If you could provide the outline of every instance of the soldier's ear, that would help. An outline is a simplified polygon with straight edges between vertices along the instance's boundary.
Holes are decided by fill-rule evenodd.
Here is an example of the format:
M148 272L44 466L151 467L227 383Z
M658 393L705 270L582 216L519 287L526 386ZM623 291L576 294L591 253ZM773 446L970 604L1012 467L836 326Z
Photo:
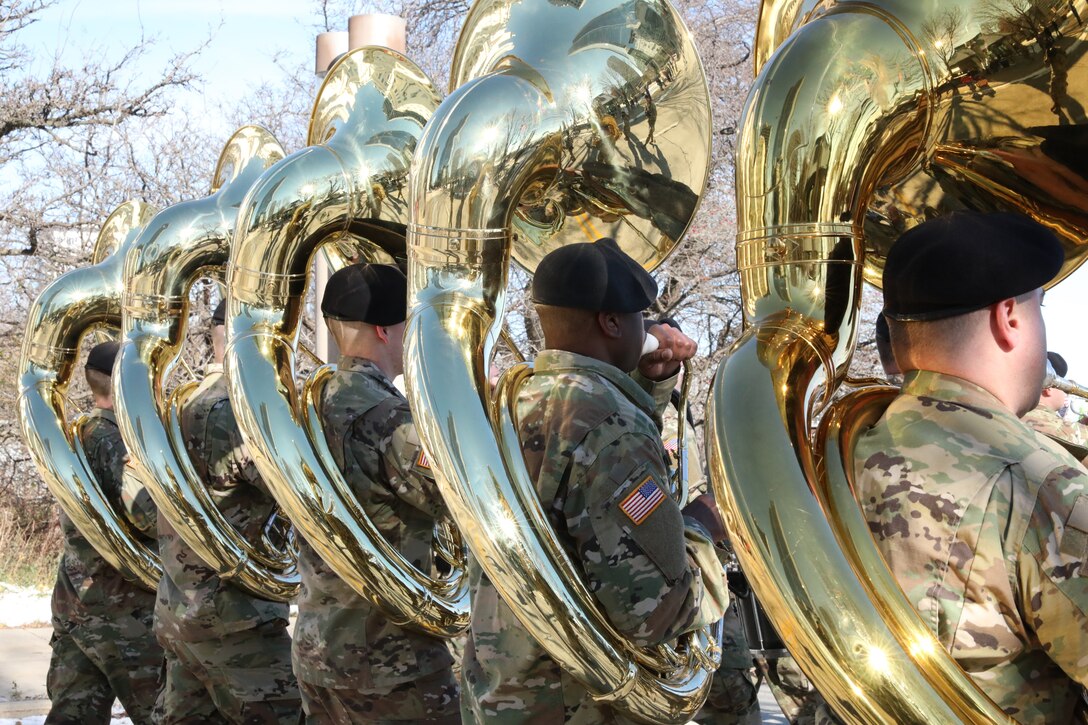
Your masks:
M389 341L389 337L388 328L384 326L375 326L375 331L377 336L380 341L387 344Z
M612 339L616 339L622 337L622 326L617 314L612 312L597 312L597 318L598 326L605 337Z
M996 342L1002 351L1008 352L1015 347L1021 336L1023 321L1021 317L1022 311L1019 307L1015 298L1008 298L990 306L989 313L990 330Z

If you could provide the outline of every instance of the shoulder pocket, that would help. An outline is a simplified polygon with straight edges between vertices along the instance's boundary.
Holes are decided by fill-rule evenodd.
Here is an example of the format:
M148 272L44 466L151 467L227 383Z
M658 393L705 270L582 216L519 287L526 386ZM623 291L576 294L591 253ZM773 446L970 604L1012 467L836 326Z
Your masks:
M636 468L619 481L613 480L618 485L606 504L606 517L623 530L634 546L655 564L670 583L679 580L688 570L683 518L678 506L666 492L665 481L653 465L645 464Z

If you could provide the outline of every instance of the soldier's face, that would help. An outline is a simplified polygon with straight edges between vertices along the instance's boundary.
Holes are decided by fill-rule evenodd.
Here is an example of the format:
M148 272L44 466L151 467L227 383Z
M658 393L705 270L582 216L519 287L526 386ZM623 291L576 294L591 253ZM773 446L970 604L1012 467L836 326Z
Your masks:
M1037 404L1041 394L1047 363L1046 353L1047 349L1045 325L1041 310L1044 291L1040 289L1031 294L1028 298L1018 302L1021 314L1022 328L1021 350L1024 387L1023 398L1024 413L1030 410Z
M388 338L387 342L390 361L395 371L395 375L401 375L404 371L404 333L406 323L403 322L396 325L386 326Z
M622 332L621 342L623 351L622 364L617 367L628 372L634 370L638 365L641 357L646 333L642 313L636 312L634 313L624 313L618 315Z

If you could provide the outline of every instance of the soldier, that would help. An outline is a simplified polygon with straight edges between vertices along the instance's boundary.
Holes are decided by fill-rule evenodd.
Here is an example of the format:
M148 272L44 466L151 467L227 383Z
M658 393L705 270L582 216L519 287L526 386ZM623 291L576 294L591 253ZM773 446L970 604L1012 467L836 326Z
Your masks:
M351 265L331 275L320 307L341 353L338 368L321 393L320 410L328 446L360 504L382 534L420 571L434 573L432 542L435 521L447 514L414 428L408 404L391 381L403 371L403 335L407 304L407 281L402 271L390 265ZM452 674L452 658L445 641L398 625L344 582L304 541L299 554L302 583L293 654L308 723L411 722L459 723L459 688Z
M65 545L52 598L52 656L47 677L47 690L52 706L46 722L61 725L91 725L109 722L114 698L119 699L134 723L151 723L163 655L151 631L154 594L127 580L105 562L62 511L60 518ZM88 355L84 372L95 406L79 435L92 472L106 497L119 512L125 513L123 498L135 498L138 486L123 476L126 451L114 416L111 380L113 364L120 346L115 341L96 345ZM145 518L155 513L144 511ZM132 520L139 527L140 519Z
M1054 387L1045 387L1041 393L1038 404L1022 418L1023 422L1034 430L1062 442L1071 443L1082 450L1088 446L1088 437L1084 426L1078 422L1068 422L1063 415L1068 406L1068 396L1064 391ZM1057 353L1048 351L1047 356L1049 367L1057 377L1064 378L1068 371L1067 362ZM1085 454L1081 453L1082 461Z
M163 565L155 612L155 631L166 652L165 682L157 708L164 725L183 723L296 723L300 710L298 690L291 663L287 604L260 599L220 576L199 559L163 516L158 521L159 547ZM211 333L214 363L208 364L204 381L184 404L180 414L181 429L190 458L220 512L249 541L260 541L266 523L277 509L242 440L227 390L222 364L225 348L224 305L222 301L212 315Z
M903 235L889 253L884 271L885 308L896 358L906 374L901 393L855 449L859 496L882 553L907 595L943 645L974 680L1009 716L1022 723L1070 722L1088 676L1088 580L1081 575L1088 545L1088 472L1057 444L1033 432L1018 419L1038 402L1046 365L1045 329L1041 312L1042 286L1056 276L1063 262L1062 246L1048 229L1019 215L955 213L922 224Z
M518 394L519 435L529 471L553 527L614 627L639 646L653 646L721 618L729 600L713 543L724 539L724 530L711 497L701 496L683 510L668 494L668 471L658 422L672 390L680 361L694 356L696 343L667 325L652 328L661 348L643 357L645 333L641 314L657 297L655 280L609 238L594 243L568 245L545 256L538 268L531 287L548 348L535 358L535 374ZM522 626L477 565L471 565L472 623L464 661L463 715L468 722L623 723L623 719L606 703L599 703L552 660ZM639 377L628 376L637 366Z

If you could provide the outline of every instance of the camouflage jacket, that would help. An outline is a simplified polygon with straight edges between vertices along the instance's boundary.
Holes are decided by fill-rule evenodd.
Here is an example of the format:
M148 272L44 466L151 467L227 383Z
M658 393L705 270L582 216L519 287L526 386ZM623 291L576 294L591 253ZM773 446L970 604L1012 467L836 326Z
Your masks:
M1052 409L1044 405L1039 404L1020 419L1029 427L1038 432L1053 438L1072 443L1082 448L1088 448L1088 428L1081 424L1067 422Z
M518 394L519 436L526 462L552 526L573 561L582 566L586 582L614 626L640 646L652 646L720 618L724 611L705 608L703 575L693 559L696 549L716 563L713 547L700 523L683 517L679 505L669 497L667 456L660 435L660 414L669 397L673 382L640 384L611 365L568 352L548 350L536 357L535 373ZM464 662L462 706L466 721L610 723L625 721L607 705L595 703L589 693L555 663L525 629L475 563L469 568L472 586L472 625Z
M432 544L435 522L447 513L415 431L408 403L377 365L368 360L344 356L321 394L320 413L328 446L362 508L381 533L411 564L423 572L434 573ZM340 579L306 542L301 543L299 566L302 583L293 649L296 674L300 680L321 687L375 690L389 688L450 667L453 660L444 640L395 625L379 610Z
M53 612L76 622L86 621L95 617L106 616L119 607L150 609L154 605L153 595L137 585L129 582L103 559L62 511L59 517L65 543L53 596ZM125 448L112 410L95 408L80 429L80 439L92 472L108 501L123 515L127 512L123 503Z
M987 391L962 379L923 370L907 374L903 389L876 425L859 441L855 454L859 496L880 549L907 595L945 647L991 698L1020 723L1071 723L1073 709L1088 678L1088 579L1081 571L1088 546L1088 472L1056 444L1029 429Z
M211 365L204 381L184 405L180 418L186 449L220 513L250 542L259 542L266 522L275 509L275 503L266 489L242 439L232 408L221 367ZM155 625L156 634L189 642L197 642L252 628L262 623L287 618L288 605L258 598L219 576L198 557L163 516L158 521L159 546L165 573L158 586Z

